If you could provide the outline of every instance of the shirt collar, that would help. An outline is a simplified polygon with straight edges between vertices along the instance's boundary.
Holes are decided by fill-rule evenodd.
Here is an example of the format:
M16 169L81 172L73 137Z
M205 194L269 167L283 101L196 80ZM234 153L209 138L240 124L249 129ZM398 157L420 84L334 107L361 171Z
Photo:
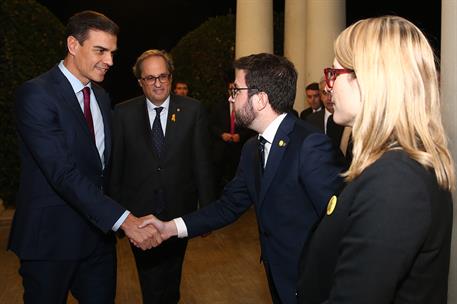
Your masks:
M170 102L170 94L163 103L159 106L157 106L151 102L148 98L146 98L147 106L148 110L150 111L154 111L154 109L158 107L162 107L164 109L161 111L168 111L169 106Z
M86 85L82 84L82 82L73 75L65 66L63 62L63 60L62 59L58 66L61 71L68 80L70 83L75 93L77 93L81 91L85 86L87 86L92 89L91 84L91 82L90 82Z
M288 114L284 113L282 114L281 114L272 121L267 127L263 133L259 135L266 139L270 144L272 143L279 127L281 123L286 116Z

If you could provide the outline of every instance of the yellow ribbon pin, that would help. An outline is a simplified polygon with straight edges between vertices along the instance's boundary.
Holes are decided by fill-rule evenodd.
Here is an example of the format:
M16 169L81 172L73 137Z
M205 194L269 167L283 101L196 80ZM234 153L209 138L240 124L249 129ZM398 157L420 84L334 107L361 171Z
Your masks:
M332 196L328 203L326 215L327 214L328 216L332 214L336 206L337 202L337 198L334 194L334 196Z
M176 115L174 114L172 114L171 119L172 122L175 122L176 120Z
M280 146L278 147L282 147L286 146L286 142L282 140L280 140L278 144Z

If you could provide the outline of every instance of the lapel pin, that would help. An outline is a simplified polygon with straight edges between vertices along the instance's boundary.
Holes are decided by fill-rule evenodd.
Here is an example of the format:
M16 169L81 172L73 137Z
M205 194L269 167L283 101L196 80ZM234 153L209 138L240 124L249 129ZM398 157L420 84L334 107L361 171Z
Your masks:
M176 120L176 114L172 114L171 119L172 122L175 122ZM178 110L179 112L179 109Z
M177 112L180 112L180 108L177 108Z
M331 197L328 203L326 214L329 216L333 213L337 203L337 198L335 195Z
M285 147L286 146L286 142L284 140L280 140L278 144L280 148L281 147Z

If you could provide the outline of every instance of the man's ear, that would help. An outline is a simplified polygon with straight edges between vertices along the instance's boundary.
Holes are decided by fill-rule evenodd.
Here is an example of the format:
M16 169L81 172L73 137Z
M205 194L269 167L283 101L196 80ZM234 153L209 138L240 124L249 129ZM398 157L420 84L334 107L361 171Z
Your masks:
M77 50L80 46L80 44L78 40L73 36L68 36L67 39L67 44L68 52L74 56Z
M253 96L253 97L257 98L253 101L255 101L257 106L257 110L259 111L267 107L267 106L269 102L268 95L264 92L259 92Z
M138 83L141 88L143 88L143 82L142 84L141 79L137 79Z

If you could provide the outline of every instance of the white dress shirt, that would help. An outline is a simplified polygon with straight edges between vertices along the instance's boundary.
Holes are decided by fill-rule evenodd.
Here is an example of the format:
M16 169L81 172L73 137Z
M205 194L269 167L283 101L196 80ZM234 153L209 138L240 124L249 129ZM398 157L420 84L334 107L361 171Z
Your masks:
M328 119L332 113L330 112L326 109L325 108L324 119L324 133L327 134L327 125Z

